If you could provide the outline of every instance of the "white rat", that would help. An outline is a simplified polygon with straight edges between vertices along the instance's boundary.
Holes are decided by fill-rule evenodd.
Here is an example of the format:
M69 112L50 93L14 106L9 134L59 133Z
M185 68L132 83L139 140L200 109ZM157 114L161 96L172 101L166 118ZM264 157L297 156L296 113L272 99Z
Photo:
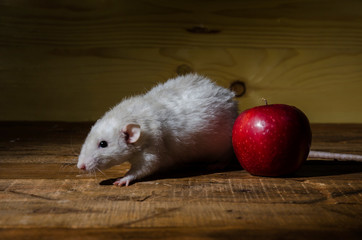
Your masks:
M223 163L232 159L233 153L231 138L233 125L238 113L237 101L233 100L234 93L211 82L208 78L194 74L177 77L155 87L145 94L129 98L118 104L95 123L85 141L78 159L78 168L83 170L92 171L104 169L127 161L131 162L131 168L124 177L115 181L114 185L121 186L150 175L158 171L189 161L205 159L214 164L218 162ZM362 156L347 154L336 154L325 152L310 151L309 157L362 161Z
M82 147L78 162L78 168L89 171L94 171L98 169L104 169L127 161L131 162L131 168L124 177L115 181L114 185L127 185L131 182L150 175L162 169L166 169L179 163L203 159L213 162L220 162L227 161L233 156L233 151L231 137L233 124L238 114L238 108L232 91L217 85L205 77L194 74L177 77L155 87L145 94L126 99L109 111L94 124Z

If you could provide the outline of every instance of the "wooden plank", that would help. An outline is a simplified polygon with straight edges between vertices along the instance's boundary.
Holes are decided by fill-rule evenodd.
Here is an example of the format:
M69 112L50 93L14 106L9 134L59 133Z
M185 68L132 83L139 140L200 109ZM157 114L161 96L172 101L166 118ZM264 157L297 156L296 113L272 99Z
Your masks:
M92 180L1 180L2 191L0 211L3 213L0 222L1 228L27 228L31 227L40 228L74 228L137 227L212 227L222 226L250 228L263 228L270 229L274 227L294 229L315 229L321 231L336 227L343 223L348 223L347 229L357 229L361 228L362 198L362 184L353 181L339 180L324 180L299 182L294 179L286 180L260 178L215 180L212 175L209 179L187 179L175 182L170 180L139 182L128 188L121 188L106 186L101 186Z
M126 96L142 93L157 83L184 72L193 71L209 76L223 86L228 87L236 80L245 81L247 92L240 100L240 111L261 104L260 97L266 98L272 103L284 103L294 105L305 111L312 122L330 122L361 123L362 78L362 26L361 1L289 1L286 5L285 1L215 1L207 3L188 1L144 1L135 3L126 1L99 2L89 1L74 2L54 1L50 2L0 2L0 77L1 81L0 96L0 120L35 121L95 121L107 110Z
M33 235L35 239L102 239L106 237L110 238L131 239L177 239L201 239L205 240L212 239L266 239L270 240L285 239L322 239L354 239L358 240L358 234L360 235L362 231L352 231L348 232L342 231L338 228L321 231L316 232L312 230L307 229L304 231L280 229L276 228L266 230L262 229L256 229L252 231L243 228L236 229L228 227L198 228L188 228L167 228L163 229L147 228L110 228L90 229L54 229L50 228L42 229L25 229L20 232L16 229L12 229L0 230L0 233L4 239L23 239Z
M192 70L208 76L224 87L229 87L235 81L240 80L246 83L246 94L239 100L241 110L262 104L261 97L267 98L270 103L284 103L297 106L305 112L312 122L362 122L361 107L362 97L360 93L362 88L361 73L362 51L355 51L351 53L334 51L269 49L167 49L113 49L112 54L116 56L93 57L86 53L76 54L77 50L64 50L62 54L49 52L49 48L34 49L8 48L1 51L7 56L18 56L22 61L9 61L4 68L8 70L0 73L4 82L0 92L4 101L0 101L0 115L2 120L95 120L102 116L108 109L121 101L124 97L143 93L156 84L175 76L178 68L186 63ZM48 60L40 64L32 61L35 55ZM103 63L100 67L99 60Z
M0 122L0 155L1 163L48 163L67 164L75 162L79 153L82 144L92 124L93 123L77 123L55 122Z
M82 174L76 169L73 157L68 154L74 145L79 148L91 123L27 123L0 123L0 196L0 239L35 239L48 238L87 239L115 237L145 239L238 239L242 236L246 239L307 239L318 239L327 237L331 239L359 239L362 232L362 163L323 161L309 161L295 174L287 178L272 178L252 176L240 168L216 171L206 171L202 169L184 169L157 175L123 188L112 186L112 179L122 176L129 167L128 163L106 170L103 174ZM317 149L336 151L361 153L362 125L319 125L312 125ZM70 138L74 140L72 144L68 143Z
M148 0L140 2L115 1L111 2L96 2L92 1L72 2L54 1L50 2L1 2L1 9L2 23L1 40L3 44L12 46L33 45L99 47L139 47L143 48L184 47L214 47L223 48L227 47L274 48L309 48L318 49L323 48L346 49L357 48L362 50L362 44L360 40L362 35L361 25L362 15L360 10L362 6L361 2L351 0L342 2L335 0L327 2L321 1L291 1L286 4L283 0L271 2L267 0L242 2L228 1L215 1L207 4L190 0L169 2Z
M6 188L1 190L1 230L7 234L17 228L21 236L25 227L25 234L29 228L54 229L79 229L83 231L87 229L107 229L111 232L113 228L128 229L177 229L216 228L225 227L224 231L237 231L243 230L252 234L260 230L266 235L281 231L277 234L286 233L287 229L296 232L304 232L311 238L313 232L332 232L341 227L346 234L356 237L361 228L361 185L354 182L329 180L323 181L300 182L293 179L281 184L279 180L255 178L251 180L245 179L227 179L232 184L227 184L204 178L205 182L198 180L176 182L170 181L162 181L137 183L131 187L120 189L116 187L100 186L94 181L54 180L20 180L9 182L1 180L1 186ZM354 185L347 190L343 187ZM234 238L238 235L230 234Z
M343 153L362 154L361 148L362 142L362 130L359 124L311 124L312 132L312 149L317 150L323 151L327 151Z

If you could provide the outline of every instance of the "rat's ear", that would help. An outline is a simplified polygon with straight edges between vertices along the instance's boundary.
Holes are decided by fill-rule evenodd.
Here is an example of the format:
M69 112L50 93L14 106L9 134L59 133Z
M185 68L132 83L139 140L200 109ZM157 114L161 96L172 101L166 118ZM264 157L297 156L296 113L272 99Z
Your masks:
M140 137L141 133L140 125L136 124L129 124L124 127L123 126L122 132L125 134L126 138L126 142L129 143L133 143L137 142Z

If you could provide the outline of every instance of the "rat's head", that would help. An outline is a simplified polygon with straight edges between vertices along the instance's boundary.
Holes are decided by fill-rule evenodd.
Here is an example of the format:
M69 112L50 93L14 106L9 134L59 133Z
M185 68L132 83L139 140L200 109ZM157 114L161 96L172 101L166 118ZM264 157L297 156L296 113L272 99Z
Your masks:
M82 170L93 171L97 169L105 169L123 162L127 161L134 151L137 149L136 144L140 137L140 126L136 124L127 124L122 126L115 118L105 118L98 120L89 133L82 147L78 160L77 167Z

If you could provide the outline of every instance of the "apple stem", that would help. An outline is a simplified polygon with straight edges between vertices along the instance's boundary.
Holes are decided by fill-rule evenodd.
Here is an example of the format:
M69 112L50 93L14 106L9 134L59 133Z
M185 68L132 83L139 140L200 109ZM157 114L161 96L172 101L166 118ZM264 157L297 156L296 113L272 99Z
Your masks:
M263 98L262 99L265 103L265 105L268 105L268 103L267 99Z

